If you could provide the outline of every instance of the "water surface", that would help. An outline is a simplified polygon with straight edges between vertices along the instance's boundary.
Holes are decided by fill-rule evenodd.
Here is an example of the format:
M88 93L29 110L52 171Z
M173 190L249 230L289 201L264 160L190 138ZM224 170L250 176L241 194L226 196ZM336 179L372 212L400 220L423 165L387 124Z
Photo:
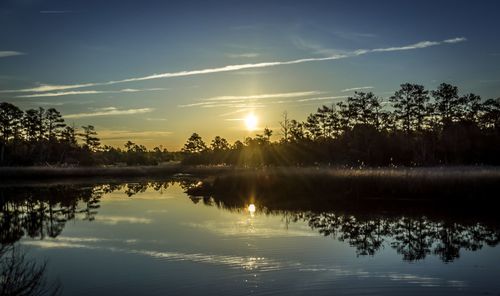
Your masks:
M156 182L116 182L100 184L80 184L13 186L1 188L1 225L2 261L3 271L13 247L18 254L27 254L18 260L40 264L46 263L44 273L46 289L56 283L64 295L207 295L299 295L366 294L421 295L500 294L499 242L500 232L494 219L477 215L454 215L452 211L442 213L380 209L370 209L330 205L314 210L288 203L270 202L265 197L253 196L238 198L238 202L217 196L195 197L186 195L185 190L197 185L199 180Z

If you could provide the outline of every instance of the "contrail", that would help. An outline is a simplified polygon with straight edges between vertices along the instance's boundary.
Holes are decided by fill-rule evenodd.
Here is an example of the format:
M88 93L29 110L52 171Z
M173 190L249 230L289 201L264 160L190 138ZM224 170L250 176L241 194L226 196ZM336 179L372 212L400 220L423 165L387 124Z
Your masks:
M88 83L84 83L69 85L42 85L37 87L31 88L12 90L6 90L0 91L2 93L29 92L43 92L73 89L88 87L113 85L116 84L141 81L156 79L189 76L236 71L246 69L274 67L277 66L298 64L312 62L336 60L363 55L371 53L401 51L425 48L445 44L453 44L466 41L465 37L458 37L439 41L424 41L404 46L383 48L367 49L361 49L343 54L336 55L325 57L309 58L305 58L286 61L278 61L229 65L219 67L196 70L190 70L175 72L170 72L150 75L141 77L137 77L120 80L115 80L104 82Z

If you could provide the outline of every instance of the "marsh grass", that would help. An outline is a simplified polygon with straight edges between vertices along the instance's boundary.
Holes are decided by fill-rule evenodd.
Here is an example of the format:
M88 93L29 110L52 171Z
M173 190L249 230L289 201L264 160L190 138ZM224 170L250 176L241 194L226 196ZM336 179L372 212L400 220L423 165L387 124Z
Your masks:
M256 198L264 199L269 203L278 202L282 205L288 202L316 203L322 200L340 202L363 200L380 201L384 200L413 201L431 201L435 203L461 202L478 204L487 201L490 205L495 200L500 188L500 170L496 168L468 167L440 168L412 168L370 169L320 168L277 168L256 170L236 171L229 174L224 174L206 180L204 185L188 190L188 194L202 196L217 196L241 199Z
M188 166L177 164L154 166L141 166L119 167L112 166L106 167L26 167L0 167L0 178L3 180L11 179L12 180L37 179L70 178L83 178L106 177L110 178L117 177L150 177L167 176L179 174L190 174L203 176L209 174L218 174L229 171L230 167L218 166Z
M398 202L426 202L425 207L457 208L480 207L491 208L496 202L500 187L500 169L495 167L480 167L384 168L307 167L277 167L243 168L227 166L188 166L176 164L161 166L66 168L46 167L0 168L0 186L17 186L34 182L38 184L48 182L75 182L75 180L91 180L98 183L111 180L151 180L176 177L203 180L199 186L191 186L186 190L190 196L216 197L228 203L244 203L253 198L263 201L269 206L278 205L283 209L292 208L320 208L332 203L337 205L343 203L379 206L383 201Z

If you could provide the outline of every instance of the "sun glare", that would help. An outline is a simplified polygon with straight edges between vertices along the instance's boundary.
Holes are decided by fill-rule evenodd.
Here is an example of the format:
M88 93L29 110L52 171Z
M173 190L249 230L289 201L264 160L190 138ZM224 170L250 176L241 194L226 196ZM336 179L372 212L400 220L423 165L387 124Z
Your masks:
M256 129L257 127L257 121L258 123L257 117L253 114L248 114L245 119L245 123L247 130L252 131Z
M250 204L248 207L248 210L252 216L254 214L256 210L256 206L254 204Z

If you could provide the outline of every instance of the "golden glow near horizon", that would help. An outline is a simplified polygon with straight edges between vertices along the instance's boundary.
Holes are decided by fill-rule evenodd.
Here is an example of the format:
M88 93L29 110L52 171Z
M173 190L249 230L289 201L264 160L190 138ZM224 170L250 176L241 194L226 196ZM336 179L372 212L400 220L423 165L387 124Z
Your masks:
M250 204L248 207L248 210L252 217L254 215L256 210L256 206L254 204Z
M257 129L258 118L255 115L251 113L246 116L244 120L245 122L246 129L249 131L253 131Z

